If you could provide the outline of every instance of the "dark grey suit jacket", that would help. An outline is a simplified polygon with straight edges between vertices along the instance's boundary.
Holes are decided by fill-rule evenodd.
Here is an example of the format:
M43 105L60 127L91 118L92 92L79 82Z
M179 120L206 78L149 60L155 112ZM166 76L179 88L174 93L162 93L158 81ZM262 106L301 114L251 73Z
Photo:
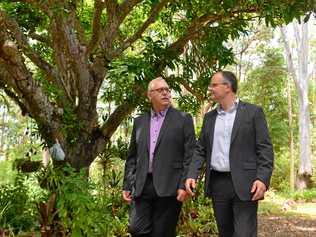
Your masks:
M234 188L238 196L242 200L250 200L252 196L250 192L253 182L257 179L261 180L269 188L270 179L272 174L274 157L273 148L270 139L266 121L262 108L245 102L239 101L232 132L229 157L231 172ZM194 156L193 157L188 174L188 178L192 178L197 179L203 164L206 160L205 195L212 196L212 191L209 187L211 167L211 156L213 141L214 129L217 113L216 109L205 115L201 132Z
M155 148L153 162L153 183L158 196L164 197L169 196L175 196L178 188L184 189L184 183L196 143L193 123L192 118L189 114L182 112L170 107L163 122ZM132 133L128 155L125 165L125 171L123 185L123 190L132 191L134 198L141 195L147 176L149 164L150 121L150 112L135 118Z

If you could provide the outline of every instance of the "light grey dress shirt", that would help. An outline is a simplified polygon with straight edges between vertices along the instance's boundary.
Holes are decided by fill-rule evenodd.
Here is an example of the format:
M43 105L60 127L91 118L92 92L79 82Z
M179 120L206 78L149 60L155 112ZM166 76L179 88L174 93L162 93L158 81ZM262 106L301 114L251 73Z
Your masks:
M235 119L239 100L237 98L233 105L228 111L224 111L219 105L217 108L217 115L215 123L213 143L211 161L211 169L222 172L229 172L230 170L229 156L231 137L233 126Z

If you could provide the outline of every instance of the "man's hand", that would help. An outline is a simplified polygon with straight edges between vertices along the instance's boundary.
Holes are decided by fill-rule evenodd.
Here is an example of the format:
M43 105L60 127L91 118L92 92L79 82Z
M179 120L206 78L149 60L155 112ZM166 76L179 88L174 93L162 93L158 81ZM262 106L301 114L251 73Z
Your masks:
M177 200L180 202L184 202L188 197L188 195L186 191L182 189L178 189L177 192Z
M187 193L191 195L192 196L194 196L195 195L194 190L196 187L196 180L191 178L187 179L186 180L185 185Z
M261 181L260 180L256 180L253 184L252 186L251 193L253 194L252 201L255 201L260 200L264 198L264 195L267 189L266 190L266 185Z
M123 200L129 204L130 204L132 200L132 196L130 191L122 191L122 194Z

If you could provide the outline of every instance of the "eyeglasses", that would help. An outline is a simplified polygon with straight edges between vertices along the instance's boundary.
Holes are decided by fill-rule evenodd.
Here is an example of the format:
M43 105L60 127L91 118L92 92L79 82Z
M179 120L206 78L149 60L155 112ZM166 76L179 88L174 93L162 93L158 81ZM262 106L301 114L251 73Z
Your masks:
M161 94L164 92L169 93L171 92L170 88L166 87L163 87L159 88L150 90L150 92L154 92L155 91Z
M214 83L208 84L210 85L207 87L212 88L219 86L220 85L226 85L229 83L225 82L220 82L222 83Z

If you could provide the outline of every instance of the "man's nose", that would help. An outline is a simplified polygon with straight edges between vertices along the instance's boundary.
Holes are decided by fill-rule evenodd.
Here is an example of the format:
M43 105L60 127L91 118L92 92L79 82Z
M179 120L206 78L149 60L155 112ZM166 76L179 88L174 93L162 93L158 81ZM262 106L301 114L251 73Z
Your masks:
M163 95L166 95L168 92L165 88L162 92Z

